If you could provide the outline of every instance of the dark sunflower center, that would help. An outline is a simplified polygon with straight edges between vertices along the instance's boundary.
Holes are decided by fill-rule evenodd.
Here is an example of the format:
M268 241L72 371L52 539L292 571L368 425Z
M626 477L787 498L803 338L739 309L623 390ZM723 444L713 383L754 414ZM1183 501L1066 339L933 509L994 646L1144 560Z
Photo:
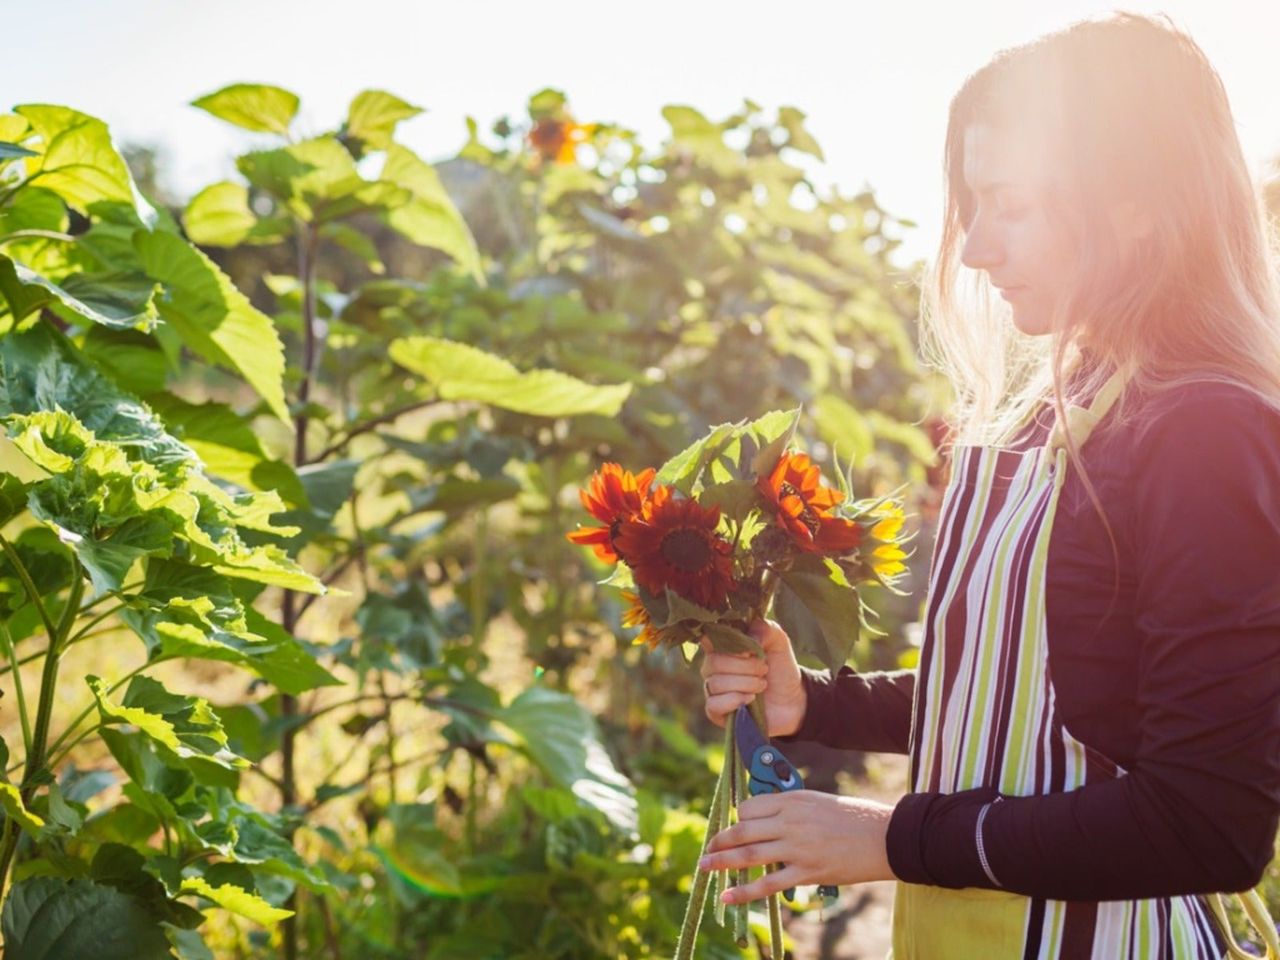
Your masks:
M661 543L661 552L664 559L673 566L684 571L694 572L704 569L712 560L712 549L704 532L690 528L678 528L665 534Z
M818 513L814 511L801 491L788 482L784 481L779 486L779 500L792 496L798 498L804 506L800 515L797 519L807 528L812 536L816 536L821 523Z

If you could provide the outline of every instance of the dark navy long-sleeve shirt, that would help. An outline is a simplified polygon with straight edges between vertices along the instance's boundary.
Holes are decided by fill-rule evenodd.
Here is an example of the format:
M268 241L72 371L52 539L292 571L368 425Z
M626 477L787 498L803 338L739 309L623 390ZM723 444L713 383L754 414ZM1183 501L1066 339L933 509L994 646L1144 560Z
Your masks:
M1106 531L1075 468L1069 469L1052 527L1045 586L1050 671L1063 724L1072 735L1118 763L1128 775L1065 793L1006 799L989 810L982 829L990 868L1006 891L1069 900L1127 899L1244 889L1256 883L1271 856L1280 812L1280 414L1239 386L1200 382L1137 401L1144 412L1134 422L1095 432L1080 453L1115 534L1118 568ZM801 730L784 740L815 740L838 748L908 753L914 671L859 674L845 666L836 675L803 668L809 706ZM988 788L949 793L908 793L894 808L887 839L890 864L899 879L948 887L992 887L977 858L973 832L978 812L998 791ZM1043 443L1052 418L1046 409L1020 437L1020 444Z

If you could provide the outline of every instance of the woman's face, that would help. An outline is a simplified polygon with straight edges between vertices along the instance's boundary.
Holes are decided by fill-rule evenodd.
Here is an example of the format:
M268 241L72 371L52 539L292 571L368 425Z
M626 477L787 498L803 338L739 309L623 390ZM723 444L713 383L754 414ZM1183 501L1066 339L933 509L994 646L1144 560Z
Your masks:
M1045 145L1047 137L978 122L965 129L963 175L973 202L961 256L964 266L985 272L1011 306L1015 325L1027 335L1049 334L1053 306L1063 298L1072 283L1074 256L1060 227L1053 226L1047 219L1044 200L1047 195L1048 173L1054 166Z

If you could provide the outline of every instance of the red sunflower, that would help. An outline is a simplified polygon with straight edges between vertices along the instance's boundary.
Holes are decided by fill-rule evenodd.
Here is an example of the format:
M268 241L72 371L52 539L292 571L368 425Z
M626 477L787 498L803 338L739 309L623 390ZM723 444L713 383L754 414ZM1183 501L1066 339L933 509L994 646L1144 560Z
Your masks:
M635 475L615 463L605 463L591 478L586 488L579 491L584 508L605 525L598 527L583 527L568 533L567 538L576 544L593 547L595 554L606 563L615 563L620 559L616 546L617 535L623 522L642 516L656 470L649 468Z
M834 515L833 510L844 498L843 494L821 484L820 468L804 453L795 452L782 455L770 476L758 478L757 489L769 504L781 525L791 536L794 543L803 551L831 555L841 555L853 551L861 541L862 531L856 522Z
M723 609L733 583L732 546L716 533L720 517L719 508L705 509L692 499L674 499L671 486L659 486L645 508L643 519L623 522L617 537L617 548L632 570L635 580L652 594L661 595L668 586L684 597L708 609Z

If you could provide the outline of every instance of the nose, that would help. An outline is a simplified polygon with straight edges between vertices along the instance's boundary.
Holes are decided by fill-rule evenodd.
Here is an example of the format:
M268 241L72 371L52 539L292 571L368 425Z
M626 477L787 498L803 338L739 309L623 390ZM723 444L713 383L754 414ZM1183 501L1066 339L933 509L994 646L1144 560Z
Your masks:
M1001 265L1004 260L1003 244L995 232L987 227L985 218L979 216L973 221L965 238L961 253L961 261L966 267L976 270L990 270Z

